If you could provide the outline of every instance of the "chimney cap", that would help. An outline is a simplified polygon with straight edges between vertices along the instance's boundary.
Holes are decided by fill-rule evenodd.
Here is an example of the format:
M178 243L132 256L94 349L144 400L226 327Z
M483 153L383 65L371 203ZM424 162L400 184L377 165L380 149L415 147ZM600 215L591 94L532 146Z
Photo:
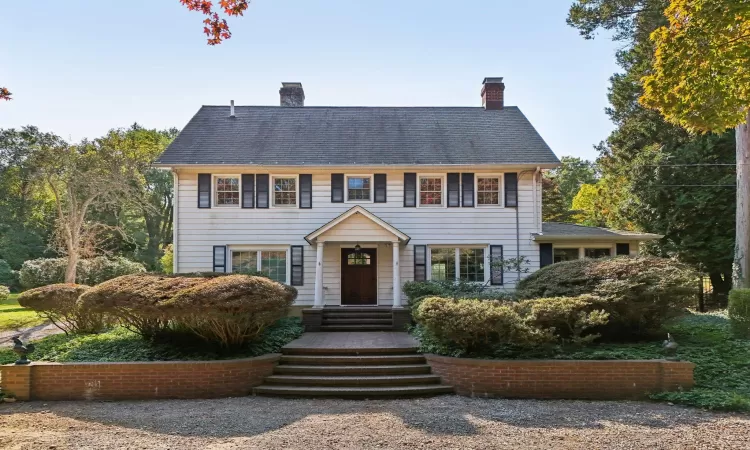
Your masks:
M302 83L300 82L282 82L282 87L289 88L302 88Z
M491 84L502 83L503 81L503 77L485 77L482 84Z

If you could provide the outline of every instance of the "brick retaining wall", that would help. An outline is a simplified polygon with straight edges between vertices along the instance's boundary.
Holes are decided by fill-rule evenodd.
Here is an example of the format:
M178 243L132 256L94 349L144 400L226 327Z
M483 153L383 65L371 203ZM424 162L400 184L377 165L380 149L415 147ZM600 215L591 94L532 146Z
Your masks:
M212 398L250 395L253 387L261 384L264 377L272 374L273 370L279 359L278 353L253 358L218 361L89 363L56 363L36 362L26 366L0 365L0 386L5 390L13 391L20 400L103 400L189 398Z
M454 358L435 355L425 355L433 373L441 376L444 384L453 385L457 394L476 397L595 399L631 399L646 398L647 393L692 388L694 364L689 362L674 362L663 360L597 360L593 361L537 360L489 360Z

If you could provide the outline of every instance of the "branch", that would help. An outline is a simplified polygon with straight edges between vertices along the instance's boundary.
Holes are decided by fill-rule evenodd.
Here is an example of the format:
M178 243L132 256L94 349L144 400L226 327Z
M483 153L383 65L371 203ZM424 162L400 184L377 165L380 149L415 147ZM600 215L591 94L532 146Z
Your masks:
M0 87L0 100L7 100L7 101L11 100L12 93L6 88L4 87Z

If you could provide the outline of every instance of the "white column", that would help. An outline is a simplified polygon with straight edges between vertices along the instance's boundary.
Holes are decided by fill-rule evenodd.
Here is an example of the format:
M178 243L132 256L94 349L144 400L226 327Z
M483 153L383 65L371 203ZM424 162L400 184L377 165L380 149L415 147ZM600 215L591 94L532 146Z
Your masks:
M323 258L324 242L317 242L316 270L315 277L315 287L314 304L314 308L324 308L323 283Z
M400 252L399 241L392 242L393 252L393 308L401 308L402 306L401 292L400 271Z

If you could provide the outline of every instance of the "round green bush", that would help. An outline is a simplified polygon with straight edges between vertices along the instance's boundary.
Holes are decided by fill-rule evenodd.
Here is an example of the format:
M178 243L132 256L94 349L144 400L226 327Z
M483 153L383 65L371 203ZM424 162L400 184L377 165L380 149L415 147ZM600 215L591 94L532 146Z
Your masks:
M514 304L515 309L524 319L528 323L538 328L552 332L561 343L585 344L592 342L601 336L593 330L606 326L609 321L609 314L603 310L597 308L599 300L589 294L577 297L564 297L524 300Z
M683 312L684 308L695 302L698 289L698 275L687 266L669 259L652 257L617 257L597 259L584 259L553 264L545 267L518 283L516 294L522 299L552 297L575 297L590 293L595 299L595 308L609 313L609 324L600 330L604 338L618 340L649 336L659 331L666 320Z
M143 273L147 270L142 264L120 257L111 258L101 257L80 260L77 265L76 282L92 286L123 275ZM41 259L29 260L24 262L19 272L20 284L27 289L64 282L67 263L67 258L39 258Z
M0 286L0 302L2 302L8 299L10 295L10 290L7 286L1 285Z
M732 331L736 336L745 338L750 337L750 289L734 289L729 292L728 313Z
M102 332L107 324L106 317L99 312L86 308L80 307L77 302L79 296L89 290L89 286L73 284L54 284L28 290L19 295L18 301L21 306L34 310L41 316L50 320L53 324L67 333L74 333L89 334Z

